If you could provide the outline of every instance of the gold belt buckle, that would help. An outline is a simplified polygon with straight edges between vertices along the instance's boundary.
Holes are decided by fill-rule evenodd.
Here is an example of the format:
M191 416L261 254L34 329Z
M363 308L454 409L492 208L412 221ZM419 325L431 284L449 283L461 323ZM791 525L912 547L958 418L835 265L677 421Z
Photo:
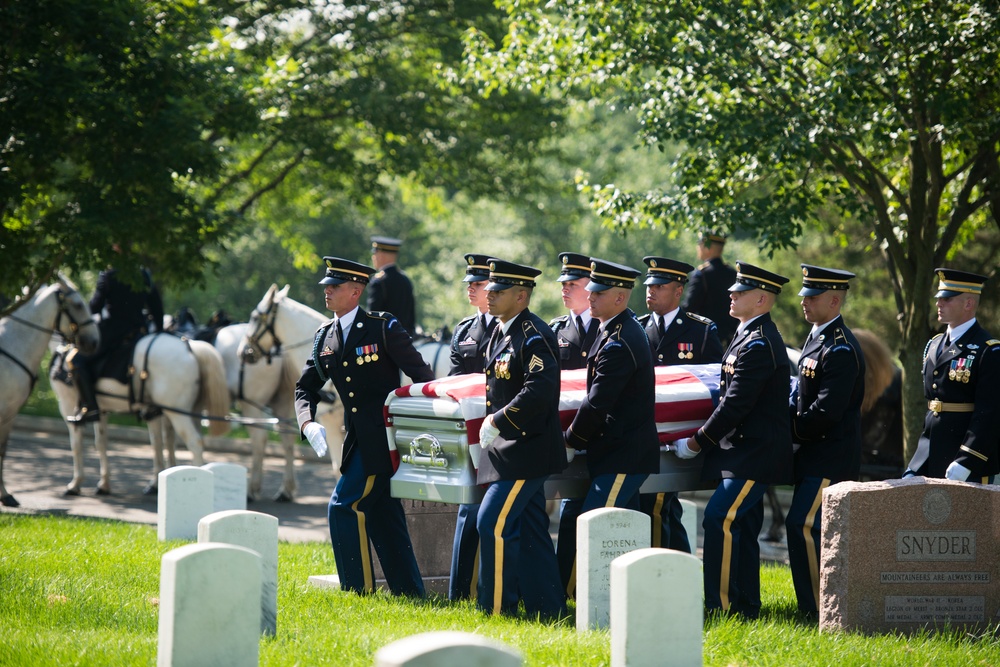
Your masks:
M943 408L943 402L937 399L929 401L928 405L929 409L937 415L941 413Z

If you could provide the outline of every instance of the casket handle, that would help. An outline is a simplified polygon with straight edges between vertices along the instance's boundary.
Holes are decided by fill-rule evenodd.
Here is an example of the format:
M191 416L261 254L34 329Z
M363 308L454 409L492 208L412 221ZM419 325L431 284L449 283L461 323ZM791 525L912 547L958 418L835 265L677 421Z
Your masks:
M428 433L422 433L413 438L410 443L410 453L402 457L403 461L411 465L441 468L447 467L447 461L440 442L436 437Z

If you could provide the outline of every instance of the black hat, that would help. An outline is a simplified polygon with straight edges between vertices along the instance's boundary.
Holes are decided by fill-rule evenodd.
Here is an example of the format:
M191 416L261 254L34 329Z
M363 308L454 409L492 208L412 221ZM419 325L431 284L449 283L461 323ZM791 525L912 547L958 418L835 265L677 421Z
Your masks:
M591 257L591 265L590 281L586 289L592 292L599 292L614 287L632 289L635 285L635 280L641 273L630 267Z
M673 282L688 283L688 273L694 270L693 266L683 262L667 258L652 256L646 256L642 260L648 267L644 284L649 285L667 284Z
M373 236L371 238L373 255L377 251L381 251L394 253L398 253L402 244L400 239L382 236Z
M787 278L741 261L737 261L737 273L736 282L729 288L729 292L748 291L754 289L762 289L776 294L780 293L782 285L788 282Z
M829 290L849 290L849 279L856 277L854 273L846 271L814 266L805 264L801 264L803 276L803 288L798 292L798 296L815 296Z
M978 295L982 293L982 289L987 277L977 274L958 270L943 268L936 268L935 272L939 278L938 292L935 294L935 298L944 298L953 297L965 293Z
M559 253L559 258L562 265L560 276L557 279L558 282L565 282L585 278L589 278L591 270L591 261L589 256L577 253L567 252Z
M368 284L371 275L375 273L376 269L359 263L337 257L325 256L326 269L325 276L318 284L325 285L337 285L347 282L357 282L363 284Z
M467 264L465 277L463 279L464 282L480 282L489 280L490 267L489 266L489 256L480 254L470 254L463 255Z
M514 286L529 287L533 288L536 284L534 279L541 274L541 270L495 258L490 258L488 263L490 271L489 276L490 281L485 288L488 291L502 291Z
M703 243L708 243L708 242L721 244L725 244L727 239L727 235L719 231L706 228L701 230L699 239Z

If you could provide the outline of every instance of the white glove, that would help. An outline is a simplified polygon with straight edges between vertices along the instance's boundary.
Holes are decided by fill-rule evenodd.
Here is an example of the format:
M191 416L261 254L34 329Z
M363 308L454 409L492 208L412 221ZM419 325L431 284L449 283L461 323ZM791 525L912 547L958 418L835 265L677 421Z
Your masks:
M573 447L567 446L565 447L567 462L570 463L574 460L577 451Z
M678 458L683 459L692 459L697 456L700 452L695 452L688 447L686 440L678 440L675 444L675 453Z
M303 432L309 443L318 456L324 456L328 449L325 427L315 421L311 421L304 427Z
M500 434L499 430L493 423L492 415L488 415L484 420L481 427L479 435L480 437L480 446L484 449L489 448Z
M971 470L960 464L956 461L953 461L948 467L945 474L945 478L950 480L967 481L971 473Z

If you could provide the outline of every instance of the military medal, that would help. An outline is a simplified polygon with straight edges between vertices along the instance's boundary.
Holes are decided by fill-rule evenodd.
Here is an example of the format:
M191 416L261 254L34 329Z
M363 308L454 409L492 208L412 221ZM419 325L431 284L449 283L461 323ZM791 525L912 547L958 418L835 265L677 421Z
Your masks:
M812 358L802 359L802 376L813 378L816 377L816 368L818 364L818 359Z
M379 357L380 356L376 353L373 353L371 356L371 360L374 361L378 361Z
M678 343L678 359L693 359L693 352L691 351L693 348L693 344L689 343Z
M949 380L955 381L957 378L957 369L956 371L957 364L957 360L953 360L951 363L951 366L948 373Z
M365 362L364 361L363 357L359 356L358 356L356 360L357 365L361 365Z

